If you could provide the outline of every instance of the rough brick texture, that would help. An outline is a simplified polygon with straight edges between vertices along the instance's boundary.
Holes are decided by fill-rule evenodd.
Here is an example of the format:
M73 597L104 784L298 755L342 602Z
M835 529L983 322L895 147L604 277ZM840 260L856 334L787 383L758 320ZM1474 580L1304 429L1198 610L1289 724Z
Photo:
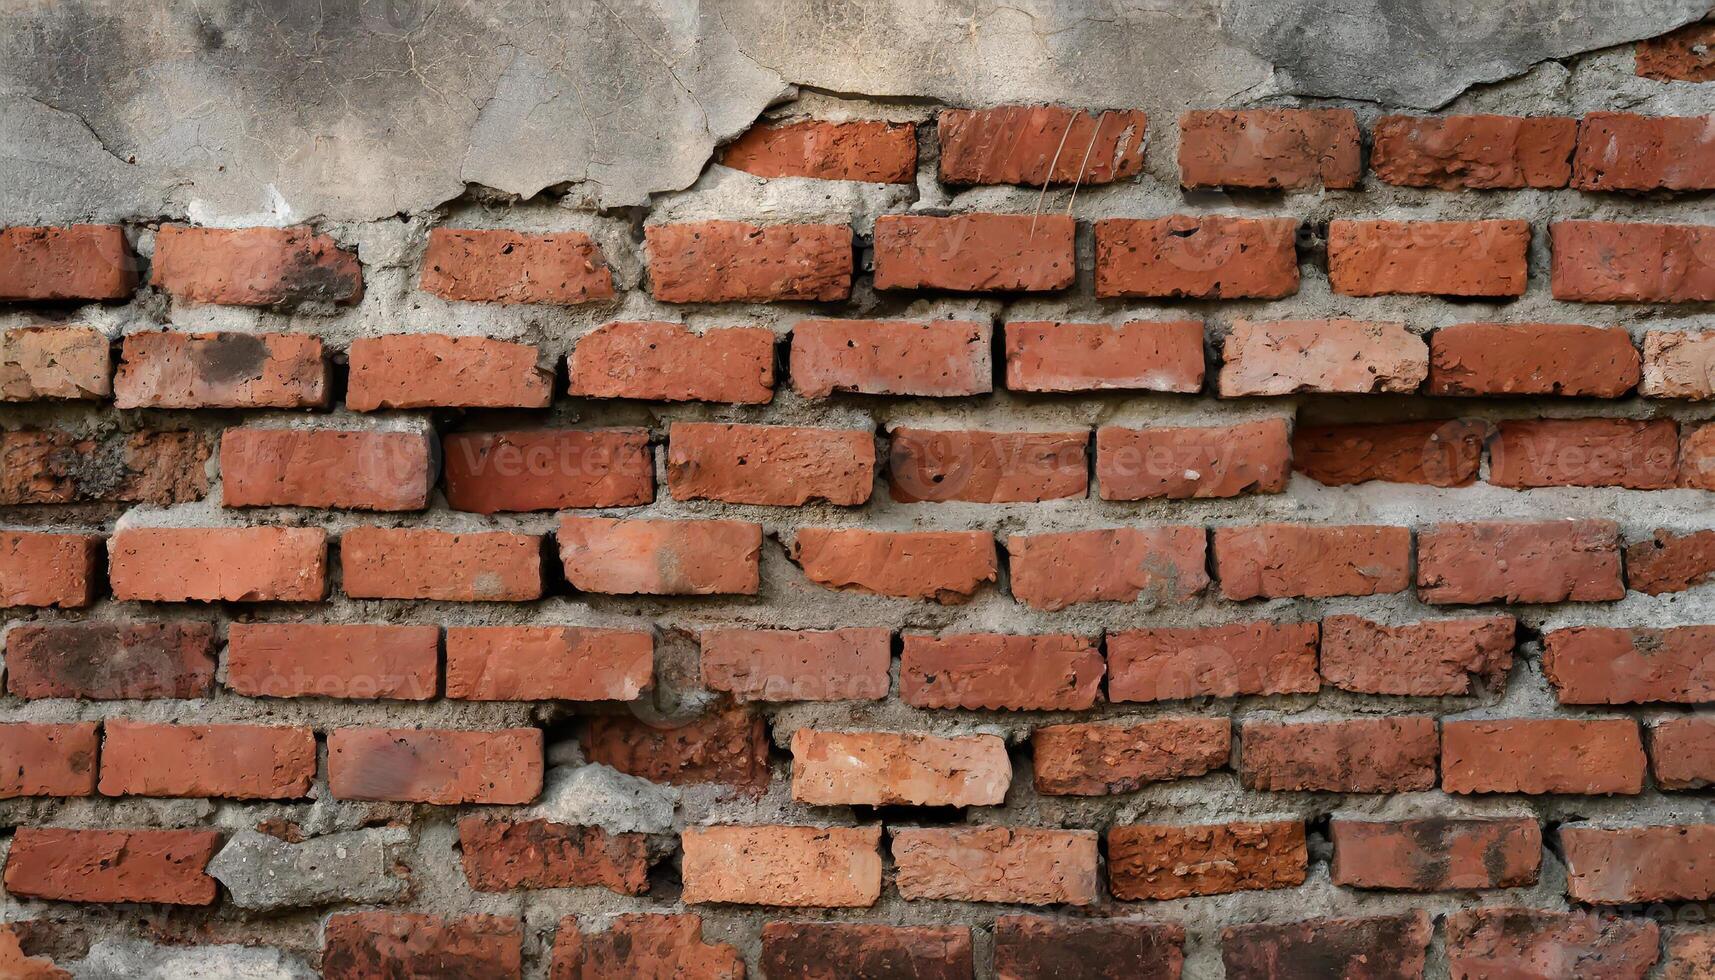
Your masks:
M760 525L737 521L624 520L600 517L581 518L569 516L562 519L556 536L567 581L576 589L590 593L670 595L753 594L759 590Z
M1394 793L1429 789L1435 785L1438 742L1435 721L1432 717L1407 716L1395 718L1283 723L1246 720L1240 731L1239 773L1247 787L1269 791L1314 791L1360 793Z
M1536 718L1492 721L1446 721L1442 727L1442 786L1451 793L1494 793L1637 794L1643 786L1645 758L1637 723L1630 719L1576 719Z
M1328 237L1329 279L1334 292L1356 296L1399 294L1441 295L1459 297L1506 297L1523 295L1526 287L1526 257L1531 231L1528 222L1513 220L1467 222L1387 221L1339 221L1330 222Z
M889 434L888 469L890 495L899 502L968 501L978 503L1014 503L1084 497L1088 490L1088 432L996 432L895 428Z
M104 724L99 791L105 796L222 797L241 799L286 799L305 797L317 770L315 736L310 728L266 727L242 725L163 725L110 719Z
M1420 387L1428 371L1426 343L1399 323L1340 320L1257 322L1236 320L1222 347L1224 364L1219 375L1219 394L1228 397L1251 395L1283 395L1303 392L1339 393L1411 392Z
M730 503L800 506L814 499L842 505L860 505L870 497L877 458L873 434L865 430L693 423L674 423L670 428L667 461L668 490L675 500L716 500Z
M343 250L331 236L316 234L306 228L261 228L223 229L165 225L157 233L150 282L179 300L191 303L245 306L268 306L307 303L356 303L363 292L362 269L356 253Z
M1608 303L1680 303L1715 300L1715 227L1685 224L1567 221L1551 223L1552 289L1555 299L1577 302Z
M492 977L496 980L515 980L522 975L522 929L517 919L480 915L449 918L434 915L362 912L336 914L327 919L321 968L323 980L359 980L380 976L403 977L446 976Z
M948 109L936 115L941 181L953 185L1012 184L1039 186L1046 184L1105 184L1137 176L1143 169L1148 119L1140 110L1083 111L1057 106L1006 106L981 110Z
M1227 187L1269 189L1301 189L1320 185L1332 189L1356 188L1361 179L1360 138L1356 116L1348 110L1313 110L1271 109L1242 111L1195 111L1181 114L1179 156L1180 184L1187 188Z
M1316 692L1320 686L1317 664L1318 624L1254 622L1202 628L1152 628L1109 633L1107 641L1110 698L1115 701L1156 701L1205 696L1222 697Z
M329 375L320 340L302 334L180 333L139 333L126 336L113 389L118 408L313 408L326 406L330 398Z
M338 698L426 700L435 696L439 687L439 630L436 626L338 625L303 623L233 623L228 632L225 685L237 692L254 697L289 697L318 696Z
M797 322L792 335L790 368L794 390L808 398L821 398L837 392L878 395L953 396L984 394L992 389L989 325L970 321L940 320L921 322L844 320L814 320Z
M716 328L697 333L676 322L610 322L578 338L568 359L571 395L589 397L754 404L769 402L774 385L773 332L755 327Z
M1425 975L1434 918L1422 910L1399 915L1300 921L1286 924L1265 924L1228 927L1222 934L1222 958L1227 977L1238 980L1324 976L1363 977L1379 980L1417 980Z
M205 873L205 866L220 844L220 834L214 831L129 829L89 830L20 827L14 833L5 863L4 889L13 896L75 902L131 902L199 906L214 903L217 893L216 880Z
M1339 819L1331 822L1329 835L1335 849L1330 878L1337 884L1355 888L1419 892L1525 887L1537 882L1543 847L1541 831L1535 820L1521 818L1489 819L1429 818L1393 822Z
M1460 911L1448 917L1444 925L1449 965L1454 977L1469 978L1539 975L1545 968L1571 975L1629 980L1642 980L1659 956L1660 928L1650 919L1601 916L1587 912L1540 911L1532 908L1498 907Z
M1298 291L1299 275L1296 253L1297 221L1290 219L1250 219L1215 216L1177 215L1154 220L1108 219L1095 222L1095 287L1098 296L1116 298L1276 299L1292 295Z
M25 532L0 532L0 607L46 607L77 608L92 604L96 593L96 571L102 544L100 538L84 535Z
M1569 826L1561 828L1560 837L1567 867L1567 893L1570 900L1599 905L1619 905L1643 902L1706 900L1715 895L1715 858L1711 858L1711 845L1715 843L1715 825L1690 823L1673 825L1608 828Z
M721 164L763 177L790 177L882 183L910 183L914 178L918 159L915 126L869 119L840 122L808 120L784 124L754 126L723 150Z
M1482 460L1488 425L1480 421L1451 419L1396 423L1296 426L1292 432L1291 459L1294 470L1330 487L1377 481L1445 487L1468 486L1476 480Z
M1249 493L1278 493L1284 490L1291 471L1288 425L1283 418L1216 428L1164 428L1131 429L1109 426L1097 430L1097 474L1101 497L1106 500L1173 499L1238 496Z
M454 601L526 601L538 598L543 593L541 540L534 535L499 532L454 533L427 529L358 527L340 537L342 583L345 594L355 598L431 599Z
M1279 524L1214 529L1212 551L1223 595L1234 600L1299 596L1314 597L1382 594L1403 591L1409 583L1411 535L1407 528L1371 526L1323 527Z
M1515 117L1492 115L1428 117L1414 116L1383 116L1374 123L1371 168L1379 179L1389 184L1445 189L1549 189L1566 187L1571 177L1571 160L1577 139L1578 120L1562 117Z
M1230 753L1230 724L1225 718L1167 718L1130 725L1100 724L1051 725L1034 729L1032 742L1036 791L1049 795L1096 796L1133 791L1153 783L1197 776L1225 766Z
M102 399L111 395L111 354L106 336L96 330L74 327L34 327L0 331L0 402L18 402L53 399L80 400Z
M1467 323L1439 329L1430 337L1430 369L1427 392L1438 395L1556 395L1607 398L1621 397L1640 382L1640 357L1625 330L1572 324L1529 324Z
M762 930L762 966L769 976L819 977L833 970L858 977L910 977L916 980L969 980L973 975L973 947L970 928L959 926L898 926L827 923L769 922Z
M455 229L443 228L432 230L420 280L421 289L452 301L570 305L611 299L614 295L613 277L597 244L584 233L524 234L502 230Z
M1573 160L1573 186L1583 191L1695 191L1715 189L1715 164L1711 164L1711 150L1715 148L1714 116L1649 116L1626 113L1590 113L1580 120L1577 150Z
M1006 387L1015 391L1062 392L1129 390L1195 393L1201 389L1204 375L1203 324L1197 320L1172 321L1131 321L1121 324L1038 321L1016 321L1005 324Z
M655 493L653 460L646 429L581 429L454 433L441 440L447 504L455 509L486 514L576 508L631 506L652 502Z
M798 907L867 907L877 900L881 888L882 866L880 850L880 825L855 827L713 826L686 829L681 835L685 903L719 902Z
M487 408L546 406L551 397L551 375L538 366L539 351L532 346L483 338L422 334L364 338L354 341L349 350L349 378L346 406L356 411L442 407Z
M1006 543L1014 598L1031 607L1052 611L1079 603L1098 602L1133 603L1146 596L1153 602L1183 602L1202 592L1209 582L1205 564L1206 534L1200 527L1152 527L1011 536Z
M932 599L943 604L965 601L985 583L994 581L999 573L994 539L985 532L892 532L803 528L792 543L791 555L810 581L827 588L906 598Z
M1657 37L1640 41L1635 47L1635 71L1638 76L1663 81L1705 82L1715 80L1715 23L1705 21L1691 23L1679 29Z
M11 227L0 229L0 301L122 300L128 297L137 286L137 260L120 225L84 225L61 227Z
M462 731L411 729L348 728L329 731L327 741L328 784L334 798L350 800L397 800L448 805L461 803L520 804L533 801L540 792L543 775L543 739L540 729L528 728L494 731Z
M1033 905L1090 905L1097 896L1097 835L1094 831L974 826L947 828L899 828L892 830L892 854L897 870L895 884L906 901L945 900Z
M756 225L732 221L709 221L692 224L652 225L645 230L651 287L655 299L670 303L750 301L836 301L850 295L853 272L852 235L845 225Z
M947 217L888 215L877 218L874 237L875 257L874 281L877 289L944 290L958 292L1033 292L1061 290L1071 285L1076 277L1073 240L1077 224L1066 215L972 214Z
M1103 673L1103 659L1092 640L1070 635L1016 636L944 633L937 636L906 634L900 666L900 697L905 703L924 708L951 708L1031 710L1081 710L1091 707L1098 699Z
M1117 825L1108 832L1108 884L1115 898L1123 900L1161 900L1244 891L1295 887L1305 880L1308 861L1304 828L1301 823L1276 822L1178 826L1154 825Z
M1433 526L1418 532L1417 588L1421 599L1436 604L1464 604L1497 601L1536 603L1567 601L1605 601L1623 596L1616 525L1607 521L1587 520L1543 523L1484 522Z
M427 507L431 480L430 445L421 433L282 429L228 429L221 439L222 503L228 507L293 506L388 511L420 510Z
M161 602L212 601L261 602L319 602L325 597L327 577L327 538L322 530L265 526L246 528L123 528L108 541L110 586L115 598Z

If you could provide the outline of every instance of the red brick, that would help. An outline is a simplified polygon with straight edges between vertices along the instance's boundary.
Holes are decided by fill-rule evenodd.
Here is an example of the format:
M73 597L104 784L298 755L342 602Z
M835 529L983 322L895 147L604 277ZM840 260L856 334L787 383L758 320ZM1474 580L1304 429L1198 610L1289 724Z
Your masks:
M1702 901L1715 897L1715 825L1705 824L1605 828L1570 826L1560 828L1560 840L1567 867L1567 895L1572 901L1600 905L1622 905L1668 901Z
M1249 493L1278 493L1284 490L1291 471L1288 423L1283 417L1222 427L1200 428L1169 427L1136 429L1106 426L1097 430L1097 478L1102 500L1176 499L1233 497Z
M1582 302L1652 302L1675 303L1715 300L1715 227L1701 225L1583 221L1556 221L1549 226L1552 238L1552 293L1556 300Z
M1013 595L1019 601L1034 608L1055 611L1077 603L1101 601L1132 603L1145 596L1150 603L1185 602L1202 592L1209 583L1206 567L1207 534L1202 527L1165 526L1124 528L1011 536L1006 542Z
M735 221L710 221L686 224L650 225L645 231L651 289L655 300L674 303L709 302L842 301L850 296L853 267L852 232L847 225L817 224L759 226Z
M704 629L700 634L700 674L705 688L732 693L740 701L807 701L878 700L886 697L890 687L891 632L884 628L852 628L823 630L749 629Z
M1700 789L1715 783L1715 718L1703 716L1672 717L1655 723L1649 727L1649 749L1654 777L1659 787L1666 790Z
M1715 22L1701 20L1655 38L1640 40L1635 47L1635 71L1638 76L1664 81L1703 82L1715 80Z
M204 906L213 904L217 894L216 880L203 870L222 843L217 831L191 830L87 830L17 827L5 863L4 888L12 896L76 902L145 902L163 904Z
M184 302L246 306L293 305L303 303L355 304L363 295L362 267L355 252L342 250L334 239L305 227L222 229L163 224L156 235L151 284Z
M1228 718L1165 717L1133 724L1069 724L1038 727L1032 733L1034 783L1038 794L1094 796L1132 792L1155 783L1198 776L1226 766L1229 759L1231 736Z
M1214 560L1223 596L1236 600L1257 598L1355 596L1401 592L1410 585L1411 533L1407 528L1363 525L1333 526L1298 524L1263 524L1248 526L1215 528L1213 544Z
M1330 221L1328 236L1328 274L1334 293L1356 296L1400 294L1466 297L1517 297L1525 293L1530 224L1521 220L1462 221Z
M344 594L353 598L429 599L452 601L528 601L540 598L544 592L540 536L506 532L449 532L423 528L356 527L345 532L339 541Z
M476 337L458 337L434 334L408 334L355 339L348 349L349 375L346 406L353 411L446 407L475 408L543 408L551 402L552 375L538 366L541 352L534 346Z
M1715 333L1650 330L1644 335L1642 378L1638 393L1647 397L1683 399L1700 401L1715 398Z
M900 669L900 700L915 707L1024 710L1084 710L1098 701L1104 668L1103 659L1093 640L1073 635L1040 635L1018 636L983 633L905 634Z
M1044 321L1015 321L1005 324L1006 387L1013 390L1043 392L1130 390L1194 393L1201 391L1204 375L1203 323L1195 320L1155 322L1134 320L1121 324Z
M43 326L0 330L0 403L51 399L99 400L111 397L111 349L106 335L97 330L79 327L54 327Z
M1064 290L1077 280L1074 247L1076 221L1068 215L976 213L940 217L924 215L883 215L877 218L874 231L874 283L876 289L926 289L962 292L1031 292Z
M109 581L115 599L171 602L194 601L320 601L326 596L326 533L319 528L261 527L223 528L120 528L109 541Z
M584 397L757 404L770 402L775 384L773 331L759 327L712 328L698 333L682 324L653 321L607 323L579 337L568 359L571 395Z
M137 260L120 226L79 224L64 227L20 226L0 229L0 301L125 300L137 287Z
M1246 720L1240 730L1239 773L1246 788L1268 791L1311 791L1356 793L1397 793L1433 789L1436 784L1436 761L1439 747L1434 717L1408 716L1285 723Z
M1334 849L1330 878L1334 884L1354 888L1425 892L1525 887L1537 883L1542 857L1542 833L1535 818L1467 819L1429 818L1394 822L1336 819L1330 823L1330 836Z
M974 975L971 930L966 926L895 926L851 923L771 922L763 927L761 963L766 976L811 978L832 976L885 978L890 977L918 980L970 980Z
M116 408L326 408L330 398L329 371L319 338L293 334L193 333L150 332L130 334L123 339L120 366L113 384Z
M15 722L0 724L0 799L41 796L64 797L90 796L95 794L99 738L97 722L83 722L60 724Z
M491 627L448 627L446 639L446 693L447 698L486 701L503 700L634 701L653 680L653 635L648 631L568 627Z
M1497 436L1490 445L1489 483L1518 489L1553 486L1619 486L1634 489L1658 489L1672 487L1679 481L1680 447L1677 422L1669 420L1643 421L1624 419L1529 419L1497 422Z
M1095 831L993 826L890 828L898 892L906 901L944 900L1032 905L1065 904L1079 906L1092 905L1097 899L1098 843Z
M240 694L256 697L323 697L369 699L429 700L437 694L439 627L431 625L346 625L302 623L232 623L228 632L225 686Z
M420 432L402 432L229 428L221 436L222 503L227 507L292 506L389 511L419 510L428 506L431 467L428 436Z
M669 490L675 500L709 499L731 503L795 506L818 500L839 505L857 505L869 500L874 479L876 456L874 435L870 430L714 423L671 422L666 466Z
M313 730L306 727L267 727L244 725L171 725L108 719L104 725L99 788L103 796L218 797L237 799L297 799L306 797L317 772L317 748Z
M567 516L561 519L557 536L559 552L568 582L578 591L622 595L672 595L757 594L760 584L761 527L756 523L727 520L657 520Z
M1019 184L1038 187L1048 184L1100 185L1136 177L1143 171L1148 116L1142 110L1105 110L1098 113L1065 107L1041 105L942 110L937 117L941 182L953 185Z
M646 428L610 428L585 430L563 429L450 433L442 438L447 504L454 509L487 514L506 512L642 505L654 501L654 463Z
M998 558L993 537L986 531L888 532L857 529L801 528L795 536L790 555L810 581L827 588L906 598L932 599L945 605L967 601L983 583L998 579Z
M1677 465L1678 469L1677 486L1704 490L1715 489L1715 425L1701 424L1684 431L1679 440Z
M1620 704L1665 702L1694 704L1715 701L1715 667L1709 663L1709 651L1715 643L1715 626L1689 626L1660 629L1587 626L1553 630L1543 634L1542 668L1562 704Z
M770 782L768 729L763 716L743 707L720 707L691 718L658 718L627 715L592 716L580 740L587 759L654 782L684 785L723 783L760 791Z
M1050 980L1057 977L1077 977L1086 980L1180 980L1184 957L1185 928L1174 923L1155 923L1129 918L1054 919L1031 916L999 916L994 921L994 966L998 980Z
M1184 112L1180 117L1179 165L1181 186L1188 188L1212 188L1225 187L1296 190L1309 188L1352 189L1361 184L1360 132L1355 114L1349 110L1256 109L1239 111L1205 110Z
M490 731L360 728L338 728L327 733L328 785L335 799L415 802L451 805L464 803L521 804L533 802L541 790L544 764L543 735L539 728L519 728Z
M205 465L211 451L207 436L189 431L135 431L102 430L84 437L60 429L0 431L0 505L80 503L85 502L144 502L162 505L200 500L206 494L209 480Z
M608 834L599 828L573 826L537 819L515 821L481 817L462 818L458 825L462 866L472 889L481 892L503 892L516 890L600 886L621 895L641 895L648 891L647 837L640 834Z
M1715 974L1715 930L1705 926L1681 928L1668 937L1662 971L1660 975L1661 980L1701 980Z
M1117 825L1108 830L1108 883L1115 898L1126 901L1157 900L1296 887L1306 880L1308 861L1304 824L1295 821L1178 826L1160 825Z
M628 978L671 977L687 980L744 980L744 963L734 946L702 942L702 921L699 915L622 914L614 917L604 933L581 933L573 916L562 917L556 932L549 980L624 980Z
M608 300L615 296L613 275L599 246L589 235L575 231L541 234L499 229L462 229L438 228L431 230L422 269L420 288L448 300L478 302L571 305Z
M757 124L724 148L720 160L724 166L768 178L789 177L899 184L914 183L917 166L916 125L875 120L856 120L841 122L806 120L780 124Z
M963 501L982 503L1010 503L1086 497L1088 492L1088 431L1056 432L998 432L967 430L937 430L897 427L889 432L889 482L891 498L898 502Z
M1684 591L1704 583L1715 573L1715 531L1701 531L1680 535L1664 529L1657 529L1651 539L1630 543L1625 550L1625 572L1628 587L1634 591L1656 594Z
M870 805L949 806L962 807L1003 805L1013 772L1003 739L995 735L947 737L911 733L869 732L825 732L805 727L794 731L790 745L792 756L792 797L795 802L818 806Z
M1414 422L1309 426L1299 423L1293 428L1291 454L1294 469L1327 486L1346 486L1374 480L1444 487L1468 486L1474 482L1479 471L1488 424L1478 420L1449 419Z
M1216 215L1177 215L1156 219L1106 219L1095 222L1095 289L1100 298L1276 299L1296 294L1299 283L1296 248L1299 221L1289 218L1248 219Z
M1367 980L1423 980L1435 924L1431 914L1421 909L1396 915L1317 919L1288 923L1232 926L1222 930L1222 958L1228 980L1308 980L1327 977L1360 978Z
M1643 790L1645 758L1636 720L1628 719L1507 719L1487 721L1446 721L1442 727L1442 785L1448 793L1605 794L1635 795Z
M875 904L881 890L882 864L879 849L881 825L853 827L773 826L710 826L686 828L681 834L683 890L681 900L687 904L711 902L789 907L867 907Z
M1611 112L1593 112L1580 119L1577 151L1574 157L1572 186L1586 192L1613 191L1630 192L1715 190L1715 116L1653 116Z
M1349 615L1325 616L1321 626L1320 670L1324 678L1336 688L1362 693L1413 696L1451 696L1472 694L1474 677L1493 687L1503 683L1512 664L1517 622L1510 616L1428 621L1392 626Z
M93 535L0 531L0 607L47 607L76 608L92 604L97 590L97 568L102 539Z
M1571 177L1571 161L1576 141L1578 120L1568 117L1521 117L1490 115L1423 117L1389 115L1379 118L1373 125L1371 167L1381 182L1402 186L1458 189L1549 189L1566 187Z
M1423 383L1428 371L1428 351L1424 340L1400 323L1347 320L1320 320L1259 322L1236 320L1223 344L1223 364L1217 384L1221 397L1285 395L1299 393L1412 393Z
M1430 370L1427 393L1434 395L1544 395L1618 398L1637 385L1641 376L1640 357L1625 329L1574 324L1534 323L1465 323L1439 329L1430 336Z
M991 327L986 323L953 320L909 321L856 320L809 320L797 322L792 332L790 370L794 389L804 398L824 398L835 392L936 397L951 397L989 393L992 389L990 337Z
M1106 643L1109 665L1108 697L1113 700L1138 702L1205 697L1314 693L1321 688L1317 668L1318 623L1258 622L1195 628L1152 628L1110 633Z
M1596 520L1567 520L1535 523L1482 522L1434 525L1418 532L1418 596L1423 601L1436 604L1468 604L1495 601L1541 603L1567 601L1609 601L1621 598L1625 590L1620 578L1618 527L1613 522Z
M1460 910L1446 918L1447 957L1453 980L1487 980L1491 978L1528 978L1548 975L1578 977L1582 980L1642 980L1658 957L1659 926L1648 917L1611 917L1582 912L1559 912L1501 907Z
M522 927L517 919L483 915L448 918L423 914L363 912L331 915L326 924L321 970L323 980L376 980L383 977L414 980L436 978L481 978L485 980L518 980L522 975Z
M68 971L61 969L45 956L29 956L22 947L20 937L29 927L27 922L0 927L0 975L8 976L12 980L72 980L72 976Z
M184 622L172 623L85 622L81 623L20 623L6 634L5 661L8 694L25 698L75 698L106 700L203 697L210 693L216 669L216 639L212 624Z

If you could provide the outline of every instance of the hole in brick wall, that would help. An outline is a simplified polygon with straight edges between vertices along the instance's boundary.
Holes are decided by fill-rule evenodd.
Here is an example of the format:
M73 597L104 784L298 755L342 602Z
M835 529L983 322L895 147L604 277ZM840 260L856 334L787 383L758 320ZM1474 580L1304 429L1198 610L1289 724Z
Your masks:
M924 806L890 805L875 806L855 805L850 808L854 817L860 824L879 822L890 826L894 824L917 826L963 825L967 822L965 809L954 806Z

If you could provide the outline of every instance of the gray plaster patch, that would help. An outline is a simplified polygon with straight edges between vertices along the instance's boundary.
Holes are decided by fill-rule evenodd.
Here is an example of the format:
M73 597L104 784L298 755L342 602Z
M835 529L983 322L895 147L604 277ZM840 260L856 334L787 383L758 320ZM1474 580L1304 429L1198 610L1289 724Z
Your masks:
M623 773L606 765L592 764L574 767L556 767L547 771L542 795L531 815L564 824L599 827L610 833L663 833L673 830L675 808L679 800L677 789Z
M208 865L208 872L226 887L235 906L256 910L314 907L338 903L374 904L396 901L406 896L410 883L398 874L398 860L411 839L408 831L400 827L335 833L294 844L250 829L235 834Z
M159 946L138 941L109 939L94 943L85 959L72 965L70 971L75 980L315 980L316 972L304 963L277 949L234 945L212 945L180 948Z

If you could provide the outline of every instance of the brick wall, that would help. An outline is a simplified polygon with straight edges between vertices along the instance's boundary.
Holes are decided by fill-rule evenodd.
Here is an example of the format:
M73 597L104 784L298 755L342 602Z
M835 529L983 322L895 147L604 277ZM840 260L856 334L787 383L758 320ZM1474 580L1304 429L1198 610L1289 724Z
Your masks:
M48 977L117 936L224 958L222 975L360 977L1575 977L1715 977L1715 833L1704 790L1715 782L1715 696L1715 332L1715 116L1388 114L1319 107L1169 112L905 107L823 99L781 110L727 147L712 177L631 217L473 195L437 213L372 224L207 229L174 222L0 229L0 600L5 621L0 806L6 832L0 976ZM1639 48L1637 74L1685 85L1712 79L1701 25Z

